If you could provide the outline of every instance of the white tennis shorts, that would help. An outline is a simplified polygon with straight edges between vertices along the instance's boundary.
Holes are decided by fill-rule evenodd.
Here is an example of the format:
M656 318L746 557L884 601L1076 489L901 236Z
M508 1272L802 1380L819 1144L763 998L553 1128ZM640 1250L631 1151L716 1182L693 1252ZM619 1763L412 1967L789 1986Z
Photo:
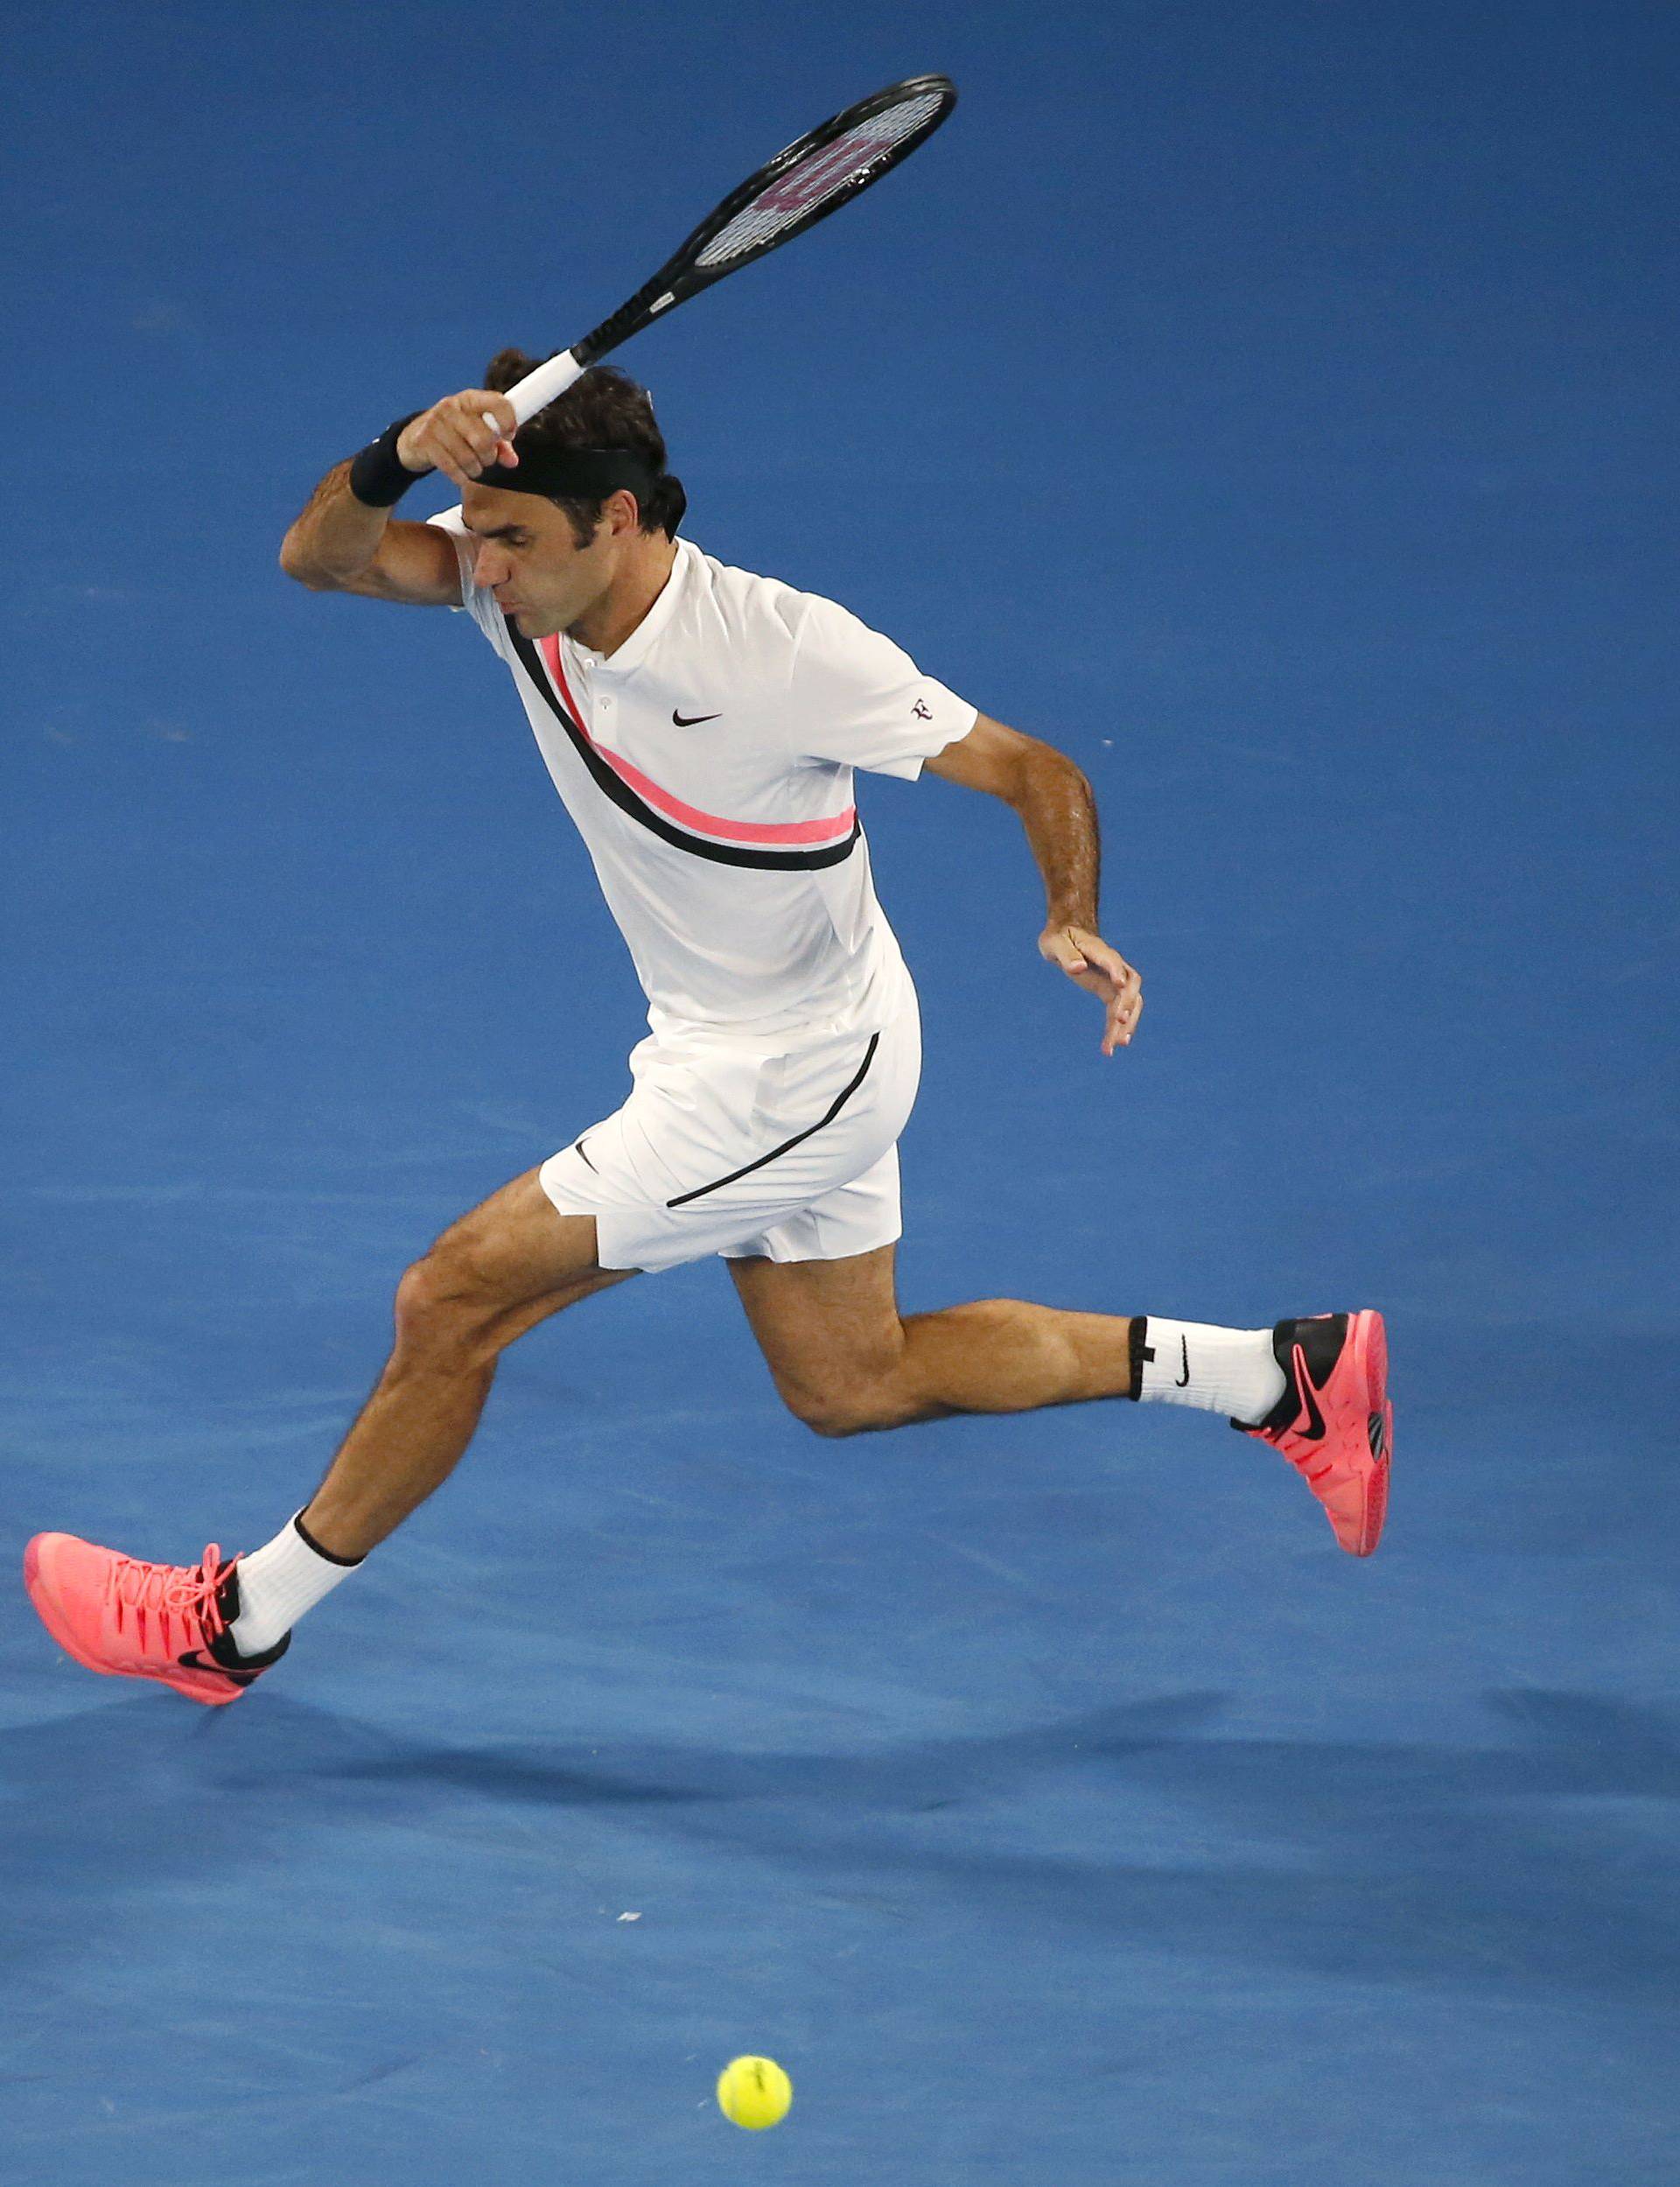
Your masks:
M634 1088L624 1105L540 1166L539 1182L558 1213L595 1216L600 1266L654 1272L711 1254L787 1262L848 1258L895 1241L901 1230L897 1141L913 1108L920 1073L920 1020L913 991L890 1022L877 1031L827 1034L779 1054L719 1034L681 1042L649 1036L630 1055Z

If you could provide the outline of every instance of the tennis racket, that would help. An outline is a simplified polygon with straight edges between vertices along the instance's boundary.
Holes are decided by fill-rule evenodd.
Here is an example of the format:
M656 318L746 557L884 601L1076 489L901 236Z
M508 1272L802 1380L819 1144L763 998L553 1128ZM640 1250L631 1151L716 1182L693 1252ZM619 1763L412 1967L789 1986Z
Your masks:
M848 108L788 146L721 201L650 280L588 335L515 383L506 394L521 424L563 392L593 364L679 304L803 233L854 199L915 151L945 120L956 102L956 87L943 74L927 74L893 85Z

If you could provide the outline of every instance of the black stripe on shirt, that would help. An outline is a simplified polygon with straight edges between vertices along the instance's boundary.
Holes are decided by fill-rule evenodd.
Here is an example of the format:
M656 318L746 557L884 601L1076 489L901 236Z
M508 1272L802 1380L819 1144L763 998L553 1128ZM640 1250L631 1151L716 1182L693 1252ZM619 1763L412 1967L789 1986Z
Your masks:
M676 1208L720 1188L774 1161L831 1123L860 1085L871 1067L880 1037L878 1031L871 1037L863 1062L851 1081L841 1092L821 1119L779 1146L733 1172L666 1202L667 1208Z
M508 624L508 635L524 669L602 793L631 818L671 845L715 862L761 870L799 871L825 868L844 862L861 838L861 824L855 818L850 835L836 844L792 851L768 850L725 845L696 836L670 823L650 806L607 765L554 690L537 647Z

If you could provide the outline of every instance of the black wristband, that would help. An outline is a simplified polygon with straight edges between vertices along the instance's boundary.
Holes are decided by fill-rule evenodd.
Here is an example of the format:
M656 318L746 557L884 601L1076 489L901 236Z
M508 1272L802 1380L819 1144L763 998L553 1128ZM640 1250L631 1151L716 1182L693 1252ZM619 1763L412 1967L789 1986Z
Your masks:
M402 463L397 454L397 441L404 428L421 412L414 411L391 424L380 437L359 452L351 463L348 482L353 496L368 507L391 508L423 473L412 472Z

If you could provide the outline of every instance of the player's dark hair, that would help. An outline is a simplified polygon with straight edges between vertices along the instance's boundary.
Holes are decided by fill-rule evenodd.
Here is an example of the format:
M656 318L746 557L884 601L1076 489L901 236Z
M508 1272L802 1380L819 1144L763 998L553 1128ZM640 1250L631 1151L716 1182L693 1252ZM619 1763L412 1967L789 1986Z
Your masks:
M688 502L682 482L667 470L667 449L647 390L614 367L596 365L519 430L519 443L532 449L620 448L634 452L655 475L651 493L640 509L640 529L646 533L660 530L675 538ZM514 347L500 351L486 368L483 385L493 392L503 393L542 361ZM568 515L577 545L586 546L598 524L606 500L553 496L554 502Z

